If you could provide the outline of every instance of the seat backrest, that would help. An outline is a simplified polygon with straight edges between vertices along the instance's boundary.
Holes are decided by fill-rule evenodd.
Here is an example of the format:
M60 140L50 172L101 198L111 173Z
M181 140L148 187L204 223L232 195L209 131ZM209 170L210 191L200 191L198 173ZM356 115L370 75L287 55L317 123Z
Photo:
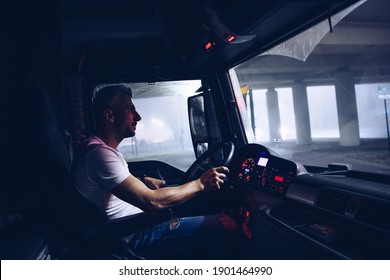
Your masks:
M69 227L76 232L94 223L104 221L106 218L100 211L85 199L81 195L72 184L71 173L73 155L73 151L71 137L65 128L58 112L57 107L52 97L46 91L41 90L40 94L42 106L42 133L47 164L48 172L46 172L47 183L49 199L52 200L55 205L59 205L55 211L62 216L64 225L69 229Z

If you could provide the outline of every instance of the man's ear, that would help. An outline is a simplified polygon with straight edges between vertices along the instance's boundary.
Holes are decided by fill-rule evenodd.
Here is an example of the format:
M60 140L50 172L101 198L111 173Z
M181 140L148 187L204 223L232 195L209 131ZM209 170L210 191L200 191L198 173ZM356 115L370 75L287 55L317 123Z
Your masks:
M110 109L106 109L104 110L103 111L103 117L107 122L112 123L115 121L115 117L113 111Z

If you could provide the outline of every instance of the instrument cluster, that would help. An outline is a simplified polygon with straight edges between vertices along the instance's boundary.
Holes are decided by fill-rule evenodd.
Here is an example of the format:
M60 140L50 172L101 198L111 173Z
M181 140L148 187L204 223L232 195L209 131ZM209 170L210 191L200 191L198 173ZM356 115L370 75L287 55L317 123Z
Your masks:
M297 172L297 167L295 163L285 159L273 155L268 149L263 146L255 144L251 144L246 146L238 152L237 156L231 168L235 180L246 185L269 192L280 195L284 195L286 193L287 189Z

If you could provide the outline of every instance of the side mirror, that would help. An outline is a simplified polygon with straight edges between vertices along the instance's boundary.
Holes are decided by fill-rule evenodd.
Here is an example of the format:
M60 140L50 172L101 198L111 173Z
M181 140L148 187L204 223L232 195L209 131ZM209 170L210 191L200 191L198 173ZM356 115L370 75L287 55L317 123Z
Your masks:
M208 149L209 143L209 139L207 129L206 120L205 105L205 101L204 94L202 93L188 98L188 105L189 123L192 140L194 150L196 158L198 158Z

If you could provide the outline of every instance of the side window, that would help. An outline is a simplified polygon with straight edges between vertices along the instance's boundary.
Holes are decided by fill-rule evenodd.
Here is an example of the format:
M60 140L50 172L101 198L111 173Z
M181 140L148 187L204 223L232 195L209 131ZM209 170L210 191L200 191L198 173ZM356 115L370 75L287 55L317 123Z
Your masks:
M123 140L118 148L128 162L147 160L157 160L162 161L184 171L194 162L195 158L191 138L188 117L187 101L188 97L195 95L196 90L201 86L201 80L193 80L191 81L177 81L150 83L133 83L129 84L133 91L133 102L142 119L138 122L135 136Z

